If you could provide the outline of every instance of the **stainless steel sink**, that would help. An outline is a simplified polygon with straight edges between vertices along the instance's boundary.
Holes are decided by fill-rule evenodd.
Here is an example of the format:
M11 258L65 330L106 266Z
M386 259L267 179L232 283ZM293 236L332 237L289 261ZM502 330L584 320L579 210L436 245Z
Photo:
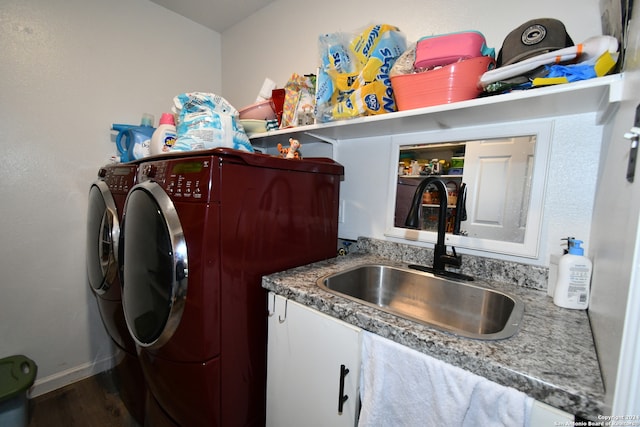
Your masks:
M428 325L453 334L474 339L494 340L508 338L516 333L522 320L525 305L517 297L501 292L469 284L446 279L427 273L408 269L382 265L363 265L323 277L317 281L318 286L327 291L398 316Z

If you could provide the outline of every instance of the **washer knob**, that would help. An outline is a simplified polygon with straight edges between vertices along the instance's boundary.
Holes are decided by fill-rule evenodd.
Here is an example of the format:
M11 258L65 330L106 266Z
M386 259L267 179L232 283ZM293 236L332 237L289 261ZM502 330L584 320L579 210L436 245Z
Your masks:
M143 176L147 177L148 178L152 178L156 176L157 168L157 167L151 164L145 164L147 165L143 165L141 172Z

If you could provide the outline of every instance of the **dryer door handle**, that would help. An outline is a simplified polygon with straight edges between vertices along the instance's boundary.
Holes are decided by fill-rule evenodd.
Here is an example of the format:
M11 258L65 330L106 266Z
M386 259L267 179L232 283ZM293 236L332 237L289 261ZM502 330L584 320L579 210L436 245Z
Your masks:
M179 282L183 280L188 277L188 269L185 262L183 261L179 261L177 262L176 263L176 272L175 277L177 282Z

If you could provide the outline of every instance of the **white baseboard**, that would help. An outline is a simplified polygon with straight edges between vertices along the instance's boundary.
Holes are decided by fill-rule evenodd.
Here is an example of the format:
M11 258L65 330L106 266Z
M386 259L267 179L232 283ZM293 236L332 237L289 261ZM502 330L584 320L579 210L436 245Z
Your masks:
M116 365L117 353L103 359L90 362L77 366L68 369L40 379L36 380L29 393L30 398L36 397L97 374L110 369Z

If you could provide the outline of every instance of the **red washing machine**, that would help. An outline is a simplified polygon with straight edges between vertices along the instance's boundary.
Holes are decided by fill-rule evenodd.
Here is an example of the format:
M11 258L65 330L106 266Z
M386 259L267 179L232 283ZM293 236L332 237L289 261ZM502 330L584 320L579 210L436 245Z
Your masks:
M244 426L265 426L266 389L267 293L260 284L263 275L336 256L339 188L343 167L329 159L291 160L227 149L194 152L192 157L167 155L140 165L137 184L127 196L123 225L124 245L124 274L123 303L127 325L139 348L139 355L150 392L159 408L177 425L185 427Z
M116 356L118 360L114 369L122 399L130 413L138 422L143 423L146 394L146 388L142 371L136 352L136 346L127 328L121 301L121 286L118 262L118 243L121 223L126 197L130 189L135 185L138 166L134 164L110 164L99 169L98 180L91 185L89 194L87 230L87 273L89 284L96 297L100 314L105 328L119 350Z

